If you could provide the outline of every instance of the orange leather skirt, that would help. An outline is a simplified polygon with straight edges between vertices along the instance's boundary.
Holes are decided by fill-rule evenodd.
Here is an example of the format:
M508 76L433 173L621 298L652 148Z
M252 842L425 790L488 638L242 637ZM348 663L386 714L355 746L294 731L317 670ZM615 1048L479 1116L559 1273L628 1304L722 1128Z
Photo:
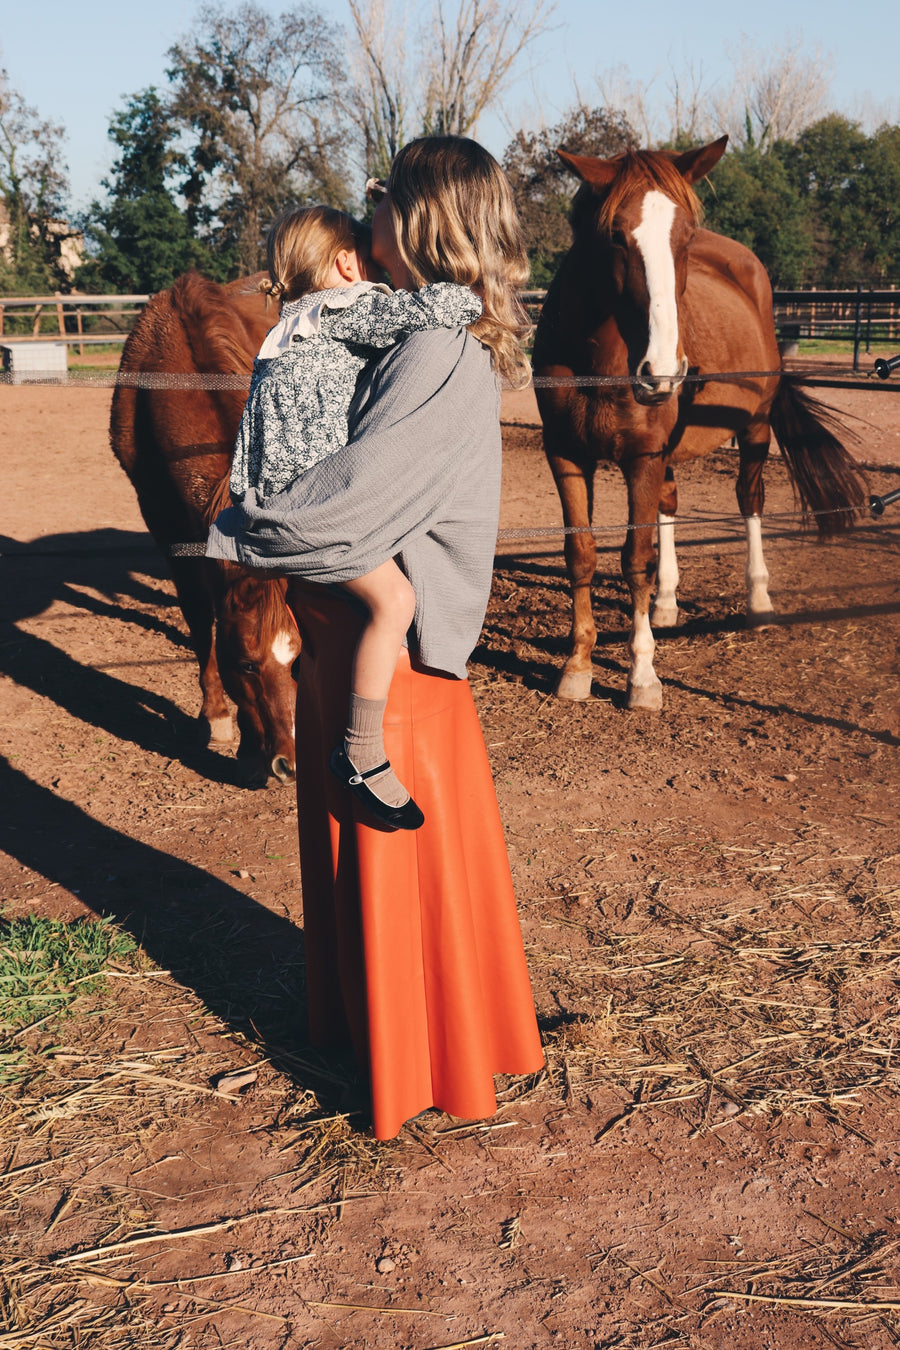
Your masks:
M496 1110L493 1074L536 1072L544 1064L493 780L468 682L415 669L403 651L394 677L385 718L385 747L396 772L425 813L421 830L395 832L365 822L353 795L333 778L326 764L346 725L351 662L362 622L353 607L322 587L291 581L287 597L301 633L296 733L299 831L311 1041L318 1046L351 1042L360 1067L369 1074L375 1137L392 1139L405 1121L432 1105L463 1118L486 1118Z

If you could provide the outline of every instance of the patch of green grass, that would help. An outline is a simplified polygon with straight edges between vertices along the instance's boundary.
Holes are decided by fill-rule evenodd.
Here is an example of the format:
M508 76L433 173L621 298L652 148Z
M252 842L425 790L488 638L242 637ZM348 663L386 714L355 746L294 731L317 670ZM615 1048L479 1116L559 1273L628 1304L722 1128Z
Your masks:
M94 991L102 985L104 972L111 961L123 959L137 949L134 940L107 920L80 920L71 923L33 916L15 919L0 918L0 1036L4 1036L47 1016L65 1011L77 996Z

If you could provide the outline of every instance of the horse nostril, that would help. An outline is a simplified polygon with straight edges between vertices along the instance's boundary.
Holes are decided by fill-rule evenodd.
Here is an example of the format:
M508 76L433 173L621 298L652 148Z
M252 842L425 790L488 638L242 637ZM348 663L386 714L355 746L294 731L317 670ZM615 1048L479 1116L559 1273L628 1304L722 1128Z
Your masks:
M293 763L284 755L278 755L272 759L271 770L274 776L278 778L281 782L289 782L294 780L295 776L295 768Z
M645 360L639 367L637 373L637 377L641 383L650 388L655 389L659 381L652 373L649 361Z

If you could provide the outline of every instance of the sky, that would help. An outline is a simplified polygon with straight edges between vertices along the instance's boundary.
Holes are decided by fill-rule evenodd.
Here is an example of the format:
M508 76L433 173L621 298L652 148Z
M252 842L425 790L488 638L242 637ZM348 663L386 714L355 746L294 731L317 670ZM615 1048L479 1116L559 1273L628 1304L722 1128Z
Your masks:
M701 71L704 86L726 85L732 74L727 51L737 49L744 34L756 48L778 48L797 40L809 57L820 51L832 74L830 108L869 121L900 121L900 7L891 4L862 6L857 10L843 0L761 0L740 9L721 0L641 0L640 5L607 0L559 0L547 31L524 60L515 81L504 94L502 113L486 115L475 134L499 157L516 129L534 130L555 122L579 97L588 104L599 102L597 76L615 68L664 95L670 71ZM189 32L200 5L196 0L46 0L33 8L17 0L0 0L0 61L12 84L43 117L66 126L72 210L82 209L101 193L100 182L114 158L107 133L110 116L130 95L153 84L165 89L166 49ZM317 6L336 22L347 21L345 0L322 0ZM256 0L275 15L290 7L289 0Z

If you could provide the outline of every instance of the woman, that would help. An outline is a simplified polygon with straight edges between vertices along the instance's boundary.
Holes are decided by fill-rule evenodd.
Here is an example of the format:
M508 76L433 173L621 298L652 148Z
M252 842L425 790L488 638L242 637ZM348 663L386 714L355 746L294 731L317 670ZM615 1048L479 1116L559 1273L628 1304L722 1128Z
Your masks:
M467 1119L489 1116L496 1108L492 1074L535 1072L543 1063L495 790L464 667L481 629L490 589L500 492L499 380L527 370L518 341L526 329L516 293L526 276L525 256L508 182L491 155L467 138L433 137L412 142L398 154L373 221L372 257L405 289L445 280L471 286L483 301L482 317L467 330L433 330L405 339L363 377L350 417L350 444L263 504L223 512L210 539L209 554L290 573L288 597L302 636L297 710L298 800L311 1039L318 1046L350 1040L370 1085L375 1136L390 1139L408 1119L432 1105ZM425 815L425 825L414 833L374 828L349 793L328 771L328 757L343 732L352 658L362 620L342 593L325 588L363 574L397 557L416 592L416 617L392 683L384 724L386 753Z

